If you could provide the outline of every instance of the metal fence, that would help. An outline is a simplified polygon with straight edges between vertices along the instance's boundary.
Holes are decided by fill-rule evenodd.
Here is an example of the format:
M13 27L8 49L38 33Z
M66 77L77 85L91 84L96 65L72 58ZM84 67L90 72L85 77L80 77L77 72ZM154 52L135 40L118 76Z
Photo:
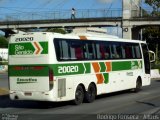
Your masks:
M33 20L51 20L66 19L70 19L71 17L71 10L56 10L58 11L53 11L35 12L24 12L20 13L6 14L0 14L0 21L21 21L28 20L26 21ZM112 18L121 17L123 16L122 13L123 12L122 9L89 9L78 9L77 11L76 9L75 17L78 18ZM160 17L160 12L158 13L153 13L153 11L151 10L147 10L141 9L143 10L132 10L131 13L131 17Z
M22 13L8 14L0 14L0 21L14 21L31 20L49 20L66 19L70 19L71 17L71 10L60 10L58 11L53 11L37 12L26 12ZM80 10L76 10L75 17L78 18L105 18L109 17L110 18L117 17L121 17L122 15L122 10L114 10L98 9L88 9L82 10L84 9L78 9Z
M153 10L146 10L142 9L140 10L132 10L131 15L131 17L141 17L146 18L146 17L150 18L157 17L155 18L160 17L160 11L158 12L153 12Z

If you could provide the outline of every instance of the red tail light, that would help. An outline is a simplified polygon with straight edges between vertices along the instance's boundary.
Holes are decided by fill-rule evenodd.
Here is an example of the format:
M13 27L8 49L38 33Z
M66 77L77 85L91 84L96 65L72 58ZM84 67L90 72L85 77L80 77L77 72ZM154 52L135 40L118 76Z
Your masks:
M15 66L14 69L15 70L23 70L23 67L19 66Z
M41 70L45 67L41 66L36 66L35 65L34 70Z
M14 70L41 70L45 67L41 66L16 66L15 65Z
M52 69L49 69L49 81L53 81L54 76L53 71Z

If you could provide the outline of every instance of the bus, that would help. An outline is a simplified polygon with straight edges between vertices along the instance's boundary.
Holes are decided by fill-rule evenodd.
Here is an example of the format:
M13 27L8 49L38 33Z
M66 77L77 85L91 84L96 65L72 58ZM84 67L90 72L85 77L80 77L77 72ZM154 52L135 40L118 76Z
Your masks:
M137 92L144 86L150 85L151 81L150 70L150 63L149 52L146 42L137 40L132 40L122 39L117 37L113 37L105 35L87 34L88 33L80 34L63 34L47 32L32 32L34 33L18 34L12 35L9 42L9 69L8 73L9 77L9 88L10 90L9 95L12 100L23 100L46 101L52 101L56 102L63 101L73 101L74 104L78 105L84 102L84 101L89 103L94 101L97 95L109 93L119 91L131 89Z

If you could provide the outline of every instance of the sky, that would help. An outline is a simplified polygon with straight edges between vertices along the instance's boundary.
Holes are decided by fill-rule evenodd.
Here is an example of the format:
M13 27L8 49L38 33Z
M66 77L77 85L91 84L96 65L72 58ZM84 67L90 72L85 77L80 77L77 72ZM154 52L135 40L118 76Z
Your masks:
M118 10L122 8L122 0L0 0L0 15L15 14L22 14L25 12L35 12L50 11L63 10L61 11L70 10L74 7L76 10L85 9L111 9ZM115 34L117 34L118 33L120 37L121 36L120 32L119 32L116 31L120 29L115 28L111 29L109 27L108 32L109 32L114 35ZM142 6L145 8L149 8L149 6L145 4L144 5L144 0L142 0Z
M73 7L77 9L104 9L109 8L116 9L120 9L122 5L120 4L122 3L121 0L0 0L0 13L11 13L28 12L32 11L36 12L41 11L46 11L63 10L68 10L72 8Z
M29 12L33 12L46 11L63 10L68 10L72 8L73 7L77 9L112 9L121 9L122 7L122 0L0 0L0 12L1 14L8 13L12 13ZM143 2L142 6L145 7L149 7ZM141 0L143 1L145 0Z

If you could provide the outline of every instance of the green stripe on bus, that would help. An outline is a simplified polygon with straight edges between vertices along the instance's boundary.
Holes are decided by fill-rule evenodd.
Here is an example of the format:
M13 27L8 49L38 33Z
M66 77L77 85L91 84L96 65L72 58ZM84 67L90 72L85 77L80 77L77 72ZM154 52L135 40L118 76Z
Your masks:
M142 61L131 61L131 69L138 69L142 68Z
M86 70L85 73L90 73L91 71L91 63L84 63L85 69Z
M48 54L48 42L39 42L39 43L43 49L44 50L40 53L43 54Z
M79 74L90 73L91 69L90 71L90 64L86 63L82 64L84 63L72 63L70 64L57 64L53 65L54 76L55 75L56 76L71 75Z
M123 61L119 62L112 62L112 71L116 71L125 70L130 70L131 68L131 61Z
M43 64L31 65L9 65L9 76L48 76L49 74L49 69L52 69L54 74L54 76L58 76L73 75L83 74L87 74L91 73L91 63L69 63L67 64ZM139 61L135 60L136 61L123 61L119 62L115 61L111 62L112 64L112 71L132 70L137 69L141 69L142 67L142 62L140 59ZM106 84L107 82L108 76L108 73L106 73L106 67L104 62L99 62L100 68L100 73L102 73L104 77ZM36 66L43 66L44 68L40 70L24 69L26 70L16 70L15 67L22 67L28 66L30 68Z
M109 83L109 74L107 73L103 73L104 78L104 82L105 84Z
M100 66L100 72L105 72L106 71L106 67L104 62L99 62Z

